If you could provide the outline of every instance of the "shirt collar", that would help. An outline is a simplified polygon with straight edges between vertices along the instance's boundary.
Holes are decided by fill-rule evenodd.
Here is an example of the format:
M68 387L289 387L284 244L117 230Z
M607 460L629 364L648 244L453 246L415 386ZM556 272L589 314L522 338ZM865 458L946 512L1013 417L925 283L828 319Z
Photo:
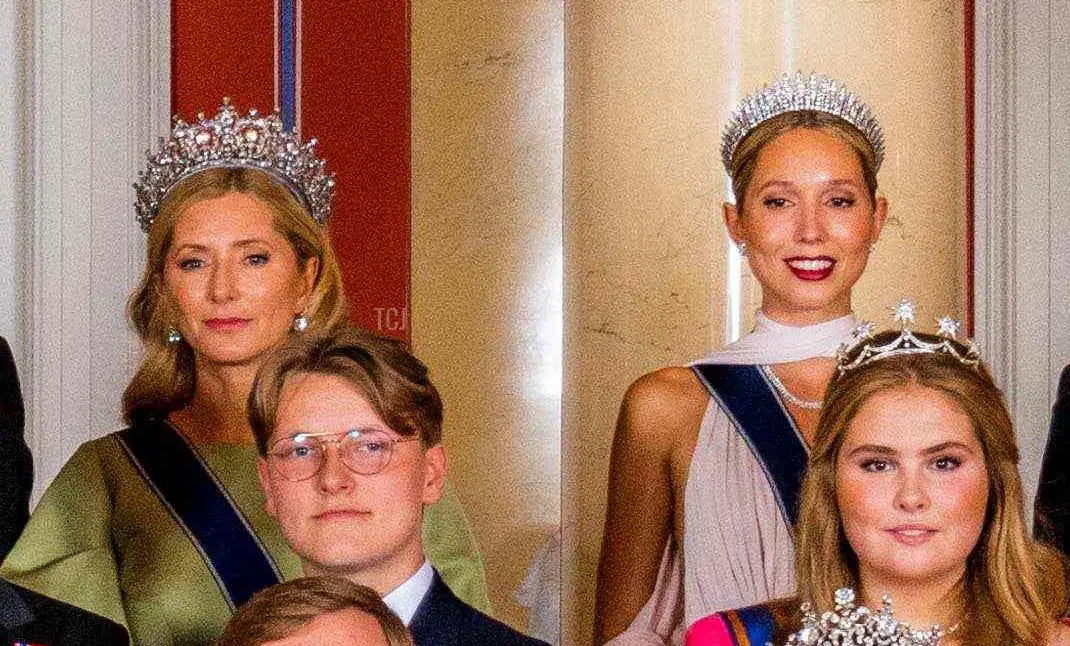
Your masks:
M409 625L420 603L430 589L434 579L434 570L426 558L419 569L407 580L383 597L384 602L402 621L405 626Z

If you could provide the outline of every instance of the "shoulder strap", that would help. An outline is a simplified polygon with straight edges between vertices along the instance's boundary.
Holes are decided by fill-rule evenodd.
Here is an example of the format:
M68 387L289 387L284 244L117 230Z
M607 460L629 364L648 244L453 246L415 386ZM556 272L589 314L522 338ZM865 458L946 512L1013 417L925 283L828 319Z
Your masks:
M762 467L775 493L779 507L791 527L796 523L802 480L809 456L794 422L757 366L744 365L700 364L692 367L710 393L727 413Z
M146 420L118 433L121 444L144 479L185 532L204 560L230 607L237 608L256 592L282 580L280 572L262 544L219 481L189 443L172 425L160 420Z

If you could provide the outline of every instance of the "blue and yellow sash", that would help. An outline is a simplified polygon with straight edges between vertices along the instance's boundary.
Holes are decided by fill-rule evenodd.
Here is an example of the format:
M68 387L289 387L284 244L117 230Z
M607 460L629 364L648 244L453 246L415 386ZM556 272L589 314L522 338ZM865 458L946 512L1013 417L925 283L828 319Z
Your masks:
M773 643L775 628L774 615L767 606L761 605L735 610L727 610L710 615L694 623L688 630L685 641L686 646L766 646Z

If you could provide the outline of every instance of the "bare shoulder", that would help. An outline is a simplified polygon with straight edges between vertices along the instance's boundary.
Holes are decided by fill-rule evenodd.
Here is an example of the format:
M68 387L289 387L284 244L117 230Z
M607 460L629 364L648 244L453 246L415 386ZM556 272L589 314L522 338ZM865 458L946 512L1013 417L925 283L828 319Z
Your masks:
M1047 641L1049 646L1070 646L1070 626L1064 620L1053 623L1052 629L1049 632L1049 637Z
M672 444L680 430L697 428L709 397L704 388L691 369L684 367L666 367L644 375L631 384L626 393L622 404L618 426L618 439L647 442Z
M628 389L621 406L611 452L605 528L598 574L596 625L596 643L603 643L626 629L649 598L654 588L666 541L673 530L674 518L680 508L673 503L678 498L674 465L679 461L688 436L695 437L708 399L700 383L689 368L677 367L657 370L637 379Z
M691 368L682 366L673 366L658 369L642 376L635 380L628 389L628 397L637 398L687 398L699 396L704 398L705 392L695 373Z

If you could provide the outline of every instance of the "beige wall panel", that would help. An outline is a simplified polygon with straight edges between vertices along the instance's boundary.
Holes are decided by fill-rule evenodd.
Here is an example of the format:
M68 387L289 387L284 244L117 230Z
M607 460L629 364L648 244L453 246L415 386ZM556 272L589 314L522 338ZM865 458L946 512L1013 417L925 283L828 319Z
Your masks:
M561 186L562 16L559 2L530 0L505 3L475 0L462 3L415 0L412 11L413 123L412 336L414 352L428 364L445 401L447 445L455 487L465 504L482 547L496 615L521 628L526 614L512 599L532 556L560 523Z
M719 160L719 134L735 100L788 69L823 72L844 80L871 104L885 127L888 151L879 181L892 206L889 225L854 296L857 312L884 325L892 299L915 297L924 317L965 312L963 49L962 1L806 1L686 2L586 0L566 3L565 268L566 272L564 434L566 549L566 641L572 645L590 641L594 580L601 537L609 452L617 409L627 384L646 371L696 358L724 341L728 261L720 209L727 181ZM742 307L745 331L758 304L757 289L743 268Z
M567 571L572 570L564 591L567 645L589 642L594 575L604 514L605 485L612 426L625 387L635 377L660 365L679 363L704 352L721 331L719 296L724 268L719 204L722 179L717 164L718 116L727 99L724 89L710 81L710 72L724 56L724 40L712 37L723 13L714 2L572 2L567 20L566 97L566 371L566 458L565 503L570 532L565 537Z
M885 132L887 153L879 178L880 190L890 201L890 219L868 269L855 291L855 305L859 315L886 325L889 307L895 298L914 298L922 309L923 324L932 324L932 318L948 313L966 318L965 166L965 93L963 3L959 1L843 2L799 2L797 35L798 68L821 70L843 79L875 107Z

